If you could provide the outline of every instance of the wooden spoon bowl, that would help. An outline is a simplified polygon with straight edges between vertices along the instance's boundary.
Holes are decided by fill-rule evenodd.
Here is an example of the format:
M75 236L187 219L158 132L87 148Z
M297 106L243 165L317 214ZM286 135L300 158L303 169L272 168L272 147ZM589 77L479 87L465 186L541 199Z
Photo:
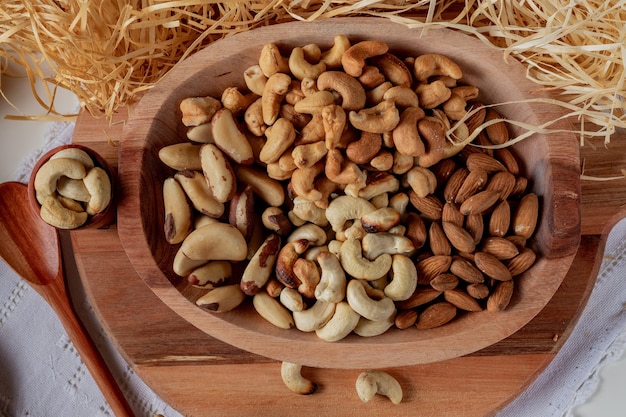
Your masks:
M185 280L173 273L171 266L177 247L167 244L163 235L162 183L164 179L174 173L162 164L156 153L164 146L185 140L185 130L180 121L179 102L186 97L209 95L219 98L226 87L243 84L243 70L256 63L262 46L271 41L286 49L315 42L323 48L331 47L335 34L346 34L351 40L374 39L388 43L391 51L407 56L432 52L444 54L454 59L464 70L463 82L480 87L482 103L502 103L547 96L525 78L525 68L515 60L504 61L500 52L462 34L447 30L433 29L421 32L377 18L340 18L310 23L296 22L266 27L235 35L214 43L183 62L141 100L127 123L121 148L119 169L121 197L118 207L119 236L133 266L150 289L167 305L186 320L210 335L235 346L274 359L327 368L374 368L411 365L445 360L477 351L513 334L527 323L548 303L569 269L580 240L580 194L578 142L572 133L535 134L513 146L519 156L524 175L531 179L530 189L540 197L540 219L535 238L538 259L533 267L518 278L517 292L508 309L502 313L479 312L465 315L442 327L424 331L391 329L381 336L367 338L351 335L337 343L328 343L311 334L292 329L288 331L276 328L257 315L249 305L224 314L213 314L199 308L192 302L197 295ZM533 125L539 125L562 116L558 109L548 104L525 102L499 106L498 110L504 117ZM567 129L567 124L559 122L551 127ZM524 129L513 129L514 134L522 133Z

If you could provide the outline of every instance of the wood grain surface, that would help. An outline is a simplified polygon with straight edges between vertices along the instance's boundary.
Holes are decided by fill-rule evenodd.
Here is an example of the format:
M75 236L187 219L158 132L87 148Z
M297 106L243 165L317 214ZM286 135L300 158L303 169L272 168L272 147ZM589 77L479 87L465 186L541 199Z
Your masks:
M304 374L319 383L320 390L312 396L299 396L288 391L280 377L280 362L240 350L209 336L184 320L161 301L135 272L121 243L115 225L105 229L71 232L75 260L82 282L99 320L116 347L142 379L161 397L185 416L251 416L297 415L302 416L338 415L453 416L476 417L493 415L523 391L550 362L566 340L580 315L595 281L608 231L620 219L626 216L626 180L608 182L582 181L582 234L579 248L565 279L545 308L522 329L497 343L471 354L442 362L385 369L400 381L405 393L404 402L395 407L382 396L365 405L357 398L354 383L361 369L305 368ZM73 141L93 148L117 167L118 149L116 145L121 138L127 115L122 112L110 124L103 118L82 113L75 129ZM582 147L580 151L586 175L615 176L626 166L626 132L619 131L606 147L600 142Z

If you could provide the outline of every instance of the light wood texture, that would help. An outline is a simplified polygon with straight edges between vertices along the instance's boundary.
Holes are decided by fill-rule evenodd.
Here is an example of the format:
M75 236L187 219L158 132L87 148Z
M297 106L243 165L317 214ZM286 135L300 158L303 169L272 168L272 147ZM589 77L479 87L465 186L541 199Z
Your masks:
M405 402L396 407L381 397L367 404L361 403L353 387L361 368L347 369L305 368L303 373L321 385L315 395L304 397L292 393L281 383L279 362L238 349L207 335L174 312L153 293L135 271L120 241L117 228L71 232L76 264L85 288L99 320L114 344L142 379L175 409L188 416L273 416L278 414L306 416L335 415L453 416L476 417L493 415L523 391L550 362L566 340L583 309L596 277L608 231L620 219L626 216L626 180L609 182L581 182L581 240L568 273L550 301L530 322L508 337L476 352L455 359L420 365L385 368L399 379L405 392ZM116 141L121 140L127 114L121 113L109 126L104 119L81 114L74 135L74 142L89 146L108 158L114 167L118 166ZM619 131L605 149L600 142L580 149L586 175L615 176L626 166L626 132Z
M335 34L347 34L353 42L372 37L372 28L376 27L375 39L385 41L392 51L402 56L415 56L430 52L437 52L453 58L464 70L463 82L478 86L481 92L479 100L484 103L504 103L532 97L544 97L525 77L525 69L518 62L505 63L498 52L465 35L448 30L430 30L422 34L385 20L348 18L307 24L295 23L272 26L237 35L213 44L184 62L141 100L127 124L121 148L120 180L123 195L118 206L118 225L120 237L133 266L155 294L175 311L198 328L225 342L260 355L316 367L349 368L366 366L375 367L421 364L453 358L479 350L509 336L531 320L545 305L557 289L572 261L580 235L578 142L573 134L559 133L547 136L534 135L514 146L525 176L531 179L530 189L542 198L541 220L534 240L541 257L532 268L517 279L516 297L504 313L496 314L487 311L464 315L443 327L420 331L403 331L393 329L373 339L351 335L337 343L328 343L311 333L278 329L259 316L250 306L223 315L210 313L194 306L196 294L186 282L172 272L171 264L178 247L166 243L163 233L162 183L172 172L160 162L157 155L162 146L185 141L185 129L180 120L179 104L182 98L207 95L218 97L227 86L242 85L243 70L256 63L262 46L269 42L276 42L285 50L312 42L325 49L330 47ZM515 103L497 108L504 117L537 125L557 119L560 114L557 108L543 103Z
M71 301L67 290L61 256L59 234L55 228L42 221L36 213L29 207L28 188L25 184L14 182L0 183L0 235L0 256L36 290L55 312L72 342L116 416L130 416L134 415L118 385L89 334L77 315Z

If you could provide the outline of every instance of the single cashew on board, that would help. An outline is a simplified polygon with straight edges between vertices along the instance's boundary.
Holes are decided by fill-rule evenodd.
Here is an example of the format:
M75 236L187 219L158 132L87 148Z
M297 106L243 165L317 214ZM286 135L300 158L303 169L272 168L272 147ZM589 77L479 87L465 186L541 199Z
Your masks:
M258 63L242 70L241 84L230 86L220 97L190 97L181 103L181 124L188 127L187 142L168 145L158 152L165 169L170 169L164 188L165 238L178 248L172 269L202 293L196 304L214 313L223 313L247 302L265 321L285 330L312 333L331 344L346 337L376 337L388 331L419 331L443 325L461 315L506 309L516 278L533 265L536 257L529 244L538 221L539 197L527 191L527 182L510 147L489 148L507 141L506 122L491 108L487 111L478 88L463 82L463 70L452 58L437 54L400 56L376 39L354 42L340 34L328 45L303 45L288 51L279 44L267 44L259 54ZM381 392L397 404L403 395L396 382L387 375L371 371L359 378L357 388L362 399ZM297 364L283 364L283 377L292 391L308 394L313 383L302 378ZM53 178L41 182L42 193L52 193ZM500 119L497 129L481 128L486 120ZM481 147L470 146L473 137ZM86 176L78 167L76 177Z

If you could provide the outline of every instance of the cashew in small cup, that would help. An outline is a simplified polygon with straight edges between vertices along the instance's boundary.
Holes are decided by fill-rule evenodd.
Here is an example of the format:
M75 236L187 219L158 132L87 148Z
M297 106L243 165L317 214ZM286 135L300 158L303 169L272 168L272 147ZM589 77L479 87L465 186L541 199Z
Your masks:
M111 201L112 195L111 181L106 171L99 167L94 167L88 171L87 175L83 179L84 184L91 197L87 203L86 211L90 215L94 215L102 212L107 208Z
M46 197L56 194L57 182L62 175L72 179L82 179L86 176L87 171L84 165L76 159L64 158L59 158L55 159L51 159L42 164L35 174L34 185L36 196L41 205Z
M88 215L86 212L78 212L70 209L64 206L59 198L54 195L49 195L44 199L40 209L40 216L45 222L58 228L65 229L73 229L81 226L87 221Z
M281 377L285 385L294 393L302 395L309 395L314 393L318 388L317 384L308 379L304 378L301 373L302 369L302 365L286 362L282 362L281 367Z
M392 403L396 405L402 401L403 394L402 387L396 379L386 372L378 370L368 370L360 374L356 381L356 390L359 397L363 402L368 402L377 394L383 395L389 398Z

